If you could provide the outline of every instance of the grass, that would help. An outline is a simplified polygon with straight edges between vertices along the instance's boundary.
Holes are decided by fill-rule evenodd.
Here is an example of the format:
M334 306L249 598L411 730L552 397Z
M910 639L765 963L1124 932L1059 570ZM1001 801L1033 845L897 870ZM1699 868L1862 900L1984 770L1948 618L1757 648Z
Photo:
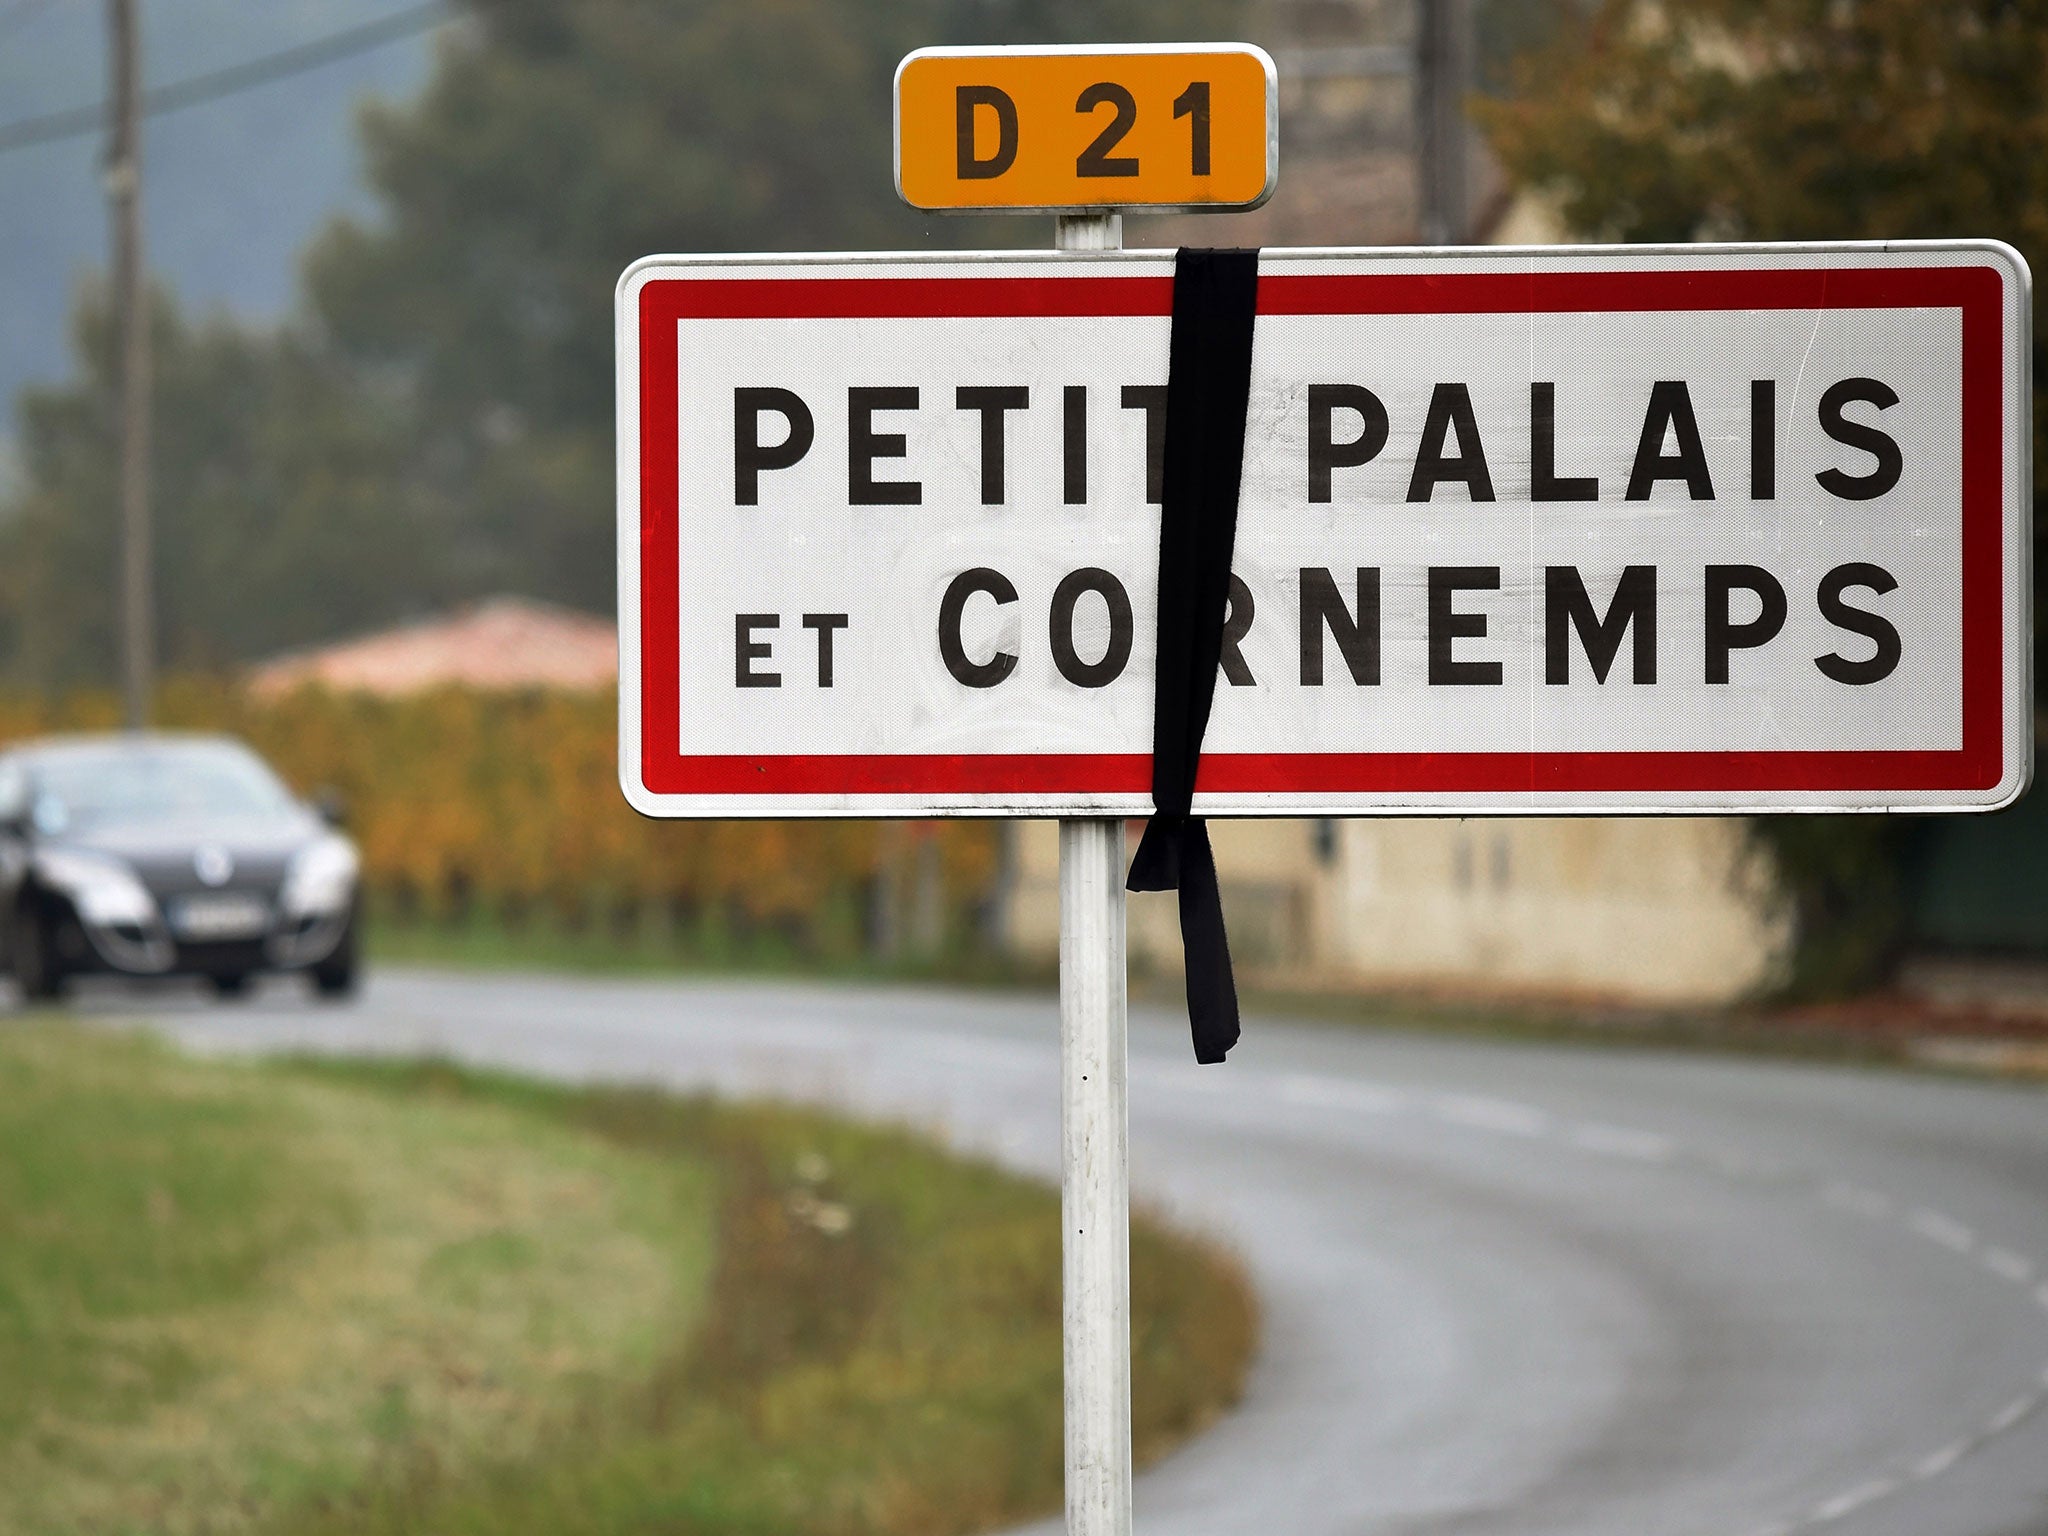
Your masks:
M1544 1000L1494 1001L1446 996L1383 996L1248 989L1243 997L1246 1010L1295 1022L1539 1044L1667 1050L1705 1054L1753 1055L1815 1061L1887 1064L1906 1059L1898 1042L1850 1032L1800 1026L1762 1005L1724 1009L1574 1004Z
M654 1162L539 1117L480 1101L425 1114L398 1100L303 1072L187 1061L143 1041L31 1026L0 1037L0 1382L0 1530L200 1532L254 1527L259 1513L364 1485L418 1443L460 1465L536 1446L563 1403L681 1341L706 1291L714 1226L713 1168L704 1159Z
M0 1528L10 1532L561 1533L829 1533L922 1536L971 1531L1057 1507L1060 1483L1059 1237L1056 1193L913 1138L804 1111L610 1089L565 1089L427 1064L218 1064L179 1057L146 1041L35 1024L0 1036ZM1199 1244L1139 1221L1133 1235L1137 1443L1155 1455L1218 1415L1238 1393L1254 1340L1252 1301L1236 1267Z

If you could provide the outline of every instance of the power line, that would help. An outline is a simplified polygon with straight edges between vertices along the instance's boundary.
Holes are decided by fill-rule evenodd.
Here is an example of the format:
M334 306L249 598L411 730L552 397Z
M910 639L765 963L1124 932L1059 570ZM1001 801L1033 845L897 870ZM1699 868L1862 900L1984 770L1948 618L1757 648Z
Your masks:
M427 0L377 20L143 93L141 107L143 116L156 116L179 111L295 75L433 28L454 18L451 0ZM0 154L104 130L108 107L100 102L27 118L0 127Z

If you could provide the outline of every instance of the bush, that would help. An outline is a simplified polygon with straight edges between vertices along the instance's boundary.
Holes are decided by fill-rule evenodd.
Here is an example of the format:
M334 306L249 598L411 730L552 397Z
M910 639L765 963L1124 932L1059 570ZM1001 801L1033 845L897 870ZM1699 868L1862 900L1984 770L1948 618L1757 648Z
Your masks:
M1793 1002L1847 995L1885 981L1898 961L1906 936L1906 908L1901 827L1895 817L1867 815L1764 816L1749 823L1752 847L1768 856L1776 900L1790 918L1788 950L1781 965L1780 995Z

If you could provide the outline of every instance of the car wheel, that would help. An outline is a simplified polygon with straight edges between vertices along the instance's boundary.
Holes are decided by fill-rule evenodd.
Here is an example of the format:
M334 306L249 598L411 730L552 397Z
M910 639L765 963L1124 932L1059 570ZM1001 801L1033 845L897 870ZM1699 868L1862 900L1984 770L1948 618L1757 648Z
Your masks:
M353 996L359 986L359 917L352 911L342 935L331 953L311 969L311 976L316 993L323 998L341 999Z
M64 993L68 979L55 952L54 936L43 902L32 898L23 901L17 913L13 934L14 970L17 984L24 997L32 1001L48 1001L60 998Z
M209 978L214 993L221 998L238 998L246 995L250 989L251 977L245 972L215 974Z

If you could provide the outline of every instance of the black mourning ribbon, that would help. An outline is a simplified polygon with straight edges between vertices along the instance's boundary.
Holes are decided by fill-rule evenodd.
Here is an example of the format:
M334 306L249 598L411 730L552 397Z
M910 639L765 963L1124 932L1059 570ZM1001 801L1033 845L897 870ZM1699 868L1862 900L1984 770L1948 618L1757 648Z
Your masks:
M1133 858L1127 882L1129 891L1178 890L1191 1031L1198 1063L1220 1063L1240 1036L1240 1016L1213 856L1204 820L1191 817L1192 794L1221 659L1243 458L1257 283L1258 251L1181 248L1176 259L1164 432L1152 785L1155 809Z

